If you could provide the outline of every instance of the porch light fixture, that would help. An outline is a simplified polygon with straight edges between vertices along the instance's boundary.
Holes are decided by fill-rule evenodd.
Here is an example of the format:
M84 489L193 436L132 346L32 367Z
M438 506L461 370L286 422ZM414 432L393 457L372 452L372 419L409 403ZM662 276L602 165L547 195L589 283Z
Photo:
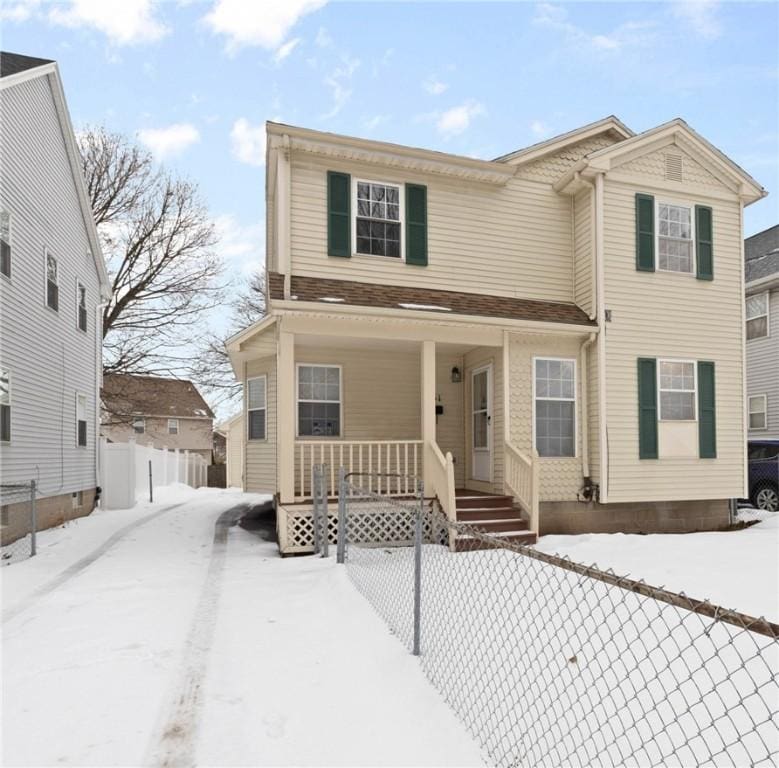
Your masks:
M460 369L455 365L451 370L451 383L459 383L462 381L462 377Z

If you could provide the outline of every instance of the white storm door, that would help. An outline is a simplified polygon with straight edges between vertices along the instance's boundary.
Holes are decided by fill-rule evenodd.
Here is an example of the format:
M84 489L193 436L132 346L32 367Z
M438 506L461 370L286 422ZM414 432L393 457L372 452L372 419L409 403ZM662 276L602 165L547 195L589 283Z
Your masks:
M487 482L491 482L492 458L492 364L473 370L471 374L471 440L472 444L471 473L473 479Z

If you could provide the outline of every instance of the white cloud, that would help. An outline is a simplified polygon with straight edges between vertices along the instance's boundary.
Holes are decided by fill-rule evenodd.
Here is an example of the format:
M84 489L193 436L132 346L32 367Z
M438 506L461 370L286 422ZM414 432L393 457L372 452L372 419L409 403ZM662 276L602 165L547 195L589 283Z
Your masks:
M540 139L548 135L549 131L547 125L540 120L533 120L530 125L530 129L534 136Z
M315 41L316 45L321 48L328 48L333 44L333 40L325 27L320 27L316 36Z
M70 0L69 4L52 8L48 17L52 23L74 28L83 27L96 29L106 35L113 44L126 45L145 42L153 42L163 37L169 31L155 16L156 4L151 0L123 0L119 2L106 2L106 0Z
M363 123L364 127L367 131L371 131L375 130L378 126L388 121L390 116L382 114L378 114L368 118L364 119Z
M681 0L672 4L672 12L675 17L686 22L696 34L705 39L714 40L722 35L722 26L718 16L719 3L714 0Z
M179 154L200 140L199 131L193 125L186 123L180 123L161 128L140 130L138 134L140 141L148 147L157 158L161 160Z
M219 238L219 252L233 267L236 272L249 275L263 266L265 259L265 231L264 222L247 225L242 225L234 214L223 214L216 217L214 222L216 231Z
M229 53L234 53L243 46L258 46L270 50L276 49L285 43L288 33L302 17L317 10L326 4L326 0L261 0L257 1L241 0L216 0L209 13L204 16L203 20L215 34L223 35L226 39L226 48Z
M0 21L21 22L27 21L40 7L40 0L18 0L15 2L3 2L0 6Z
M450 87L445 83L439 80L436 75L430 75L422 84L422 88L432 95L441 95Z
M265 124L251 125L246 118L240 118L233 125L230 136L233 156L242 162L250 165L261 166L265 165L266 143L266 131Z
M301 41L301 38L297 37L286 42L277 49L274 55L274 61L278 64L288 57Z
M485 113L484 107L479 103L473 100L470 100L441 113L438 117L436 124L438 132L445 138L449 138L461 134L467 129L474 118Z
M348 101L351 96L352 91L350 86L353 75L356 70L360 65L360 60L344 56L342 59L342 64L335 68L324 80L324 84L328 86L331 90L333 99L333 105L329 111L322 116L323 119L329 119L338 114Z

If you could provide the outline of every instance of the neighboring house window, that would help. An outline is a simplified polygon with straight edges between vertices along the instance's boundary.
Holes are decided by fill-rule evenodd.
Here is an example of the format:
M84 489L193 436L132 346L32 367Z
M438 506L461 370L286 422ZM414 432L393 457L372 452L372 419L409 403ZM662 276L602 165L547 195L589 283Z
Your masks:
M746 336L748 340L767 337L769 333L769 292L753 295L746 298Z
M658 266L659 270L687 273L693 273L693 242L692 209L688 207L663 203L658 204Z
M253 440L266 440L266 391L267 387L266 382L266 376L260 376L247 379L247 403L248 425L248 439Z
M0 272L7 277L11 278L11 218L9 213L4 211L0 211Z
M55 257L48 253L46 255L46 300L47 306L54 310L58 311L59 304L58 299L59 290L58 283L58 263Z
M696 365L694 361L678 361L660 360L658 366L660 413L660 420L696 420Z
M8 371L0 370L0 442L10 442L11 436L11 404L10 381L10 375Z
M402 259L401 233L402 229L402 210L401 189L400 185L394 185L364 181L357 181L355 214L356 252L360 254L384 256Z
M132 425L133 429L136 434L144 434L145 430L145 418L141 416L136 416L133 420Z
M83 394L76 394L76 415L77 437L77 445L80 447L86 447L87 443L87 397Z
M340 366L314 365L300 364L298 368L298 436L341 436L341 370Z
M179 430L179 423L178 419L168 419L168 434L178 434Z
M534 396L535 400L534 417L535 443L538 454L543 457L575 457L575 436L576 432L575 417L575 402L576 384L575 361L567 359L545 359L537 358L535 362Z
M87 316L86 293L86 289L84 285L80 283L77 283L77 318L78 328L82 331L87 332Z
M767 428L767 395L763 394L748 397L749 424L749 428L755 430L762 430Z

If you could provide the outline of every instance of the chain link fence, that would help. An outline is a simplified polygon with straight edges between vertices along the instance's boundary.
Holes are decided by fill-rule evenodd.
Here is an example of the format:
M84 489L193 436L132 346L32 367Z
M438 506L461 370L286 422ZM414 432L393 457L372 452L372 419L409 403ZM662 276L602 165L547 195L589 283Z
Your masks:
M26 483L0 484L0 564L7 565L35 555L37 526L36 511L36 483L34 480Z
M344 482L339 503L339 546L343 533L345 566L351 579L405 646L418 651L424 672L482 747L489 763L497 766L649 765L776 765L779 754L779 626L598 569L515 544L445 518L437 507L421 501L381 498L352 483ZM372 538L363 531L359 543L348 535L352 513L381 523ZM407 533L416 525L419 535L389 542L384 538L389 516ZM460 552L450 550L450 535Z
M774 458L752 459L748 460L749 486L750 500L753 505L759 509L772 512L779 512L779 456Z

